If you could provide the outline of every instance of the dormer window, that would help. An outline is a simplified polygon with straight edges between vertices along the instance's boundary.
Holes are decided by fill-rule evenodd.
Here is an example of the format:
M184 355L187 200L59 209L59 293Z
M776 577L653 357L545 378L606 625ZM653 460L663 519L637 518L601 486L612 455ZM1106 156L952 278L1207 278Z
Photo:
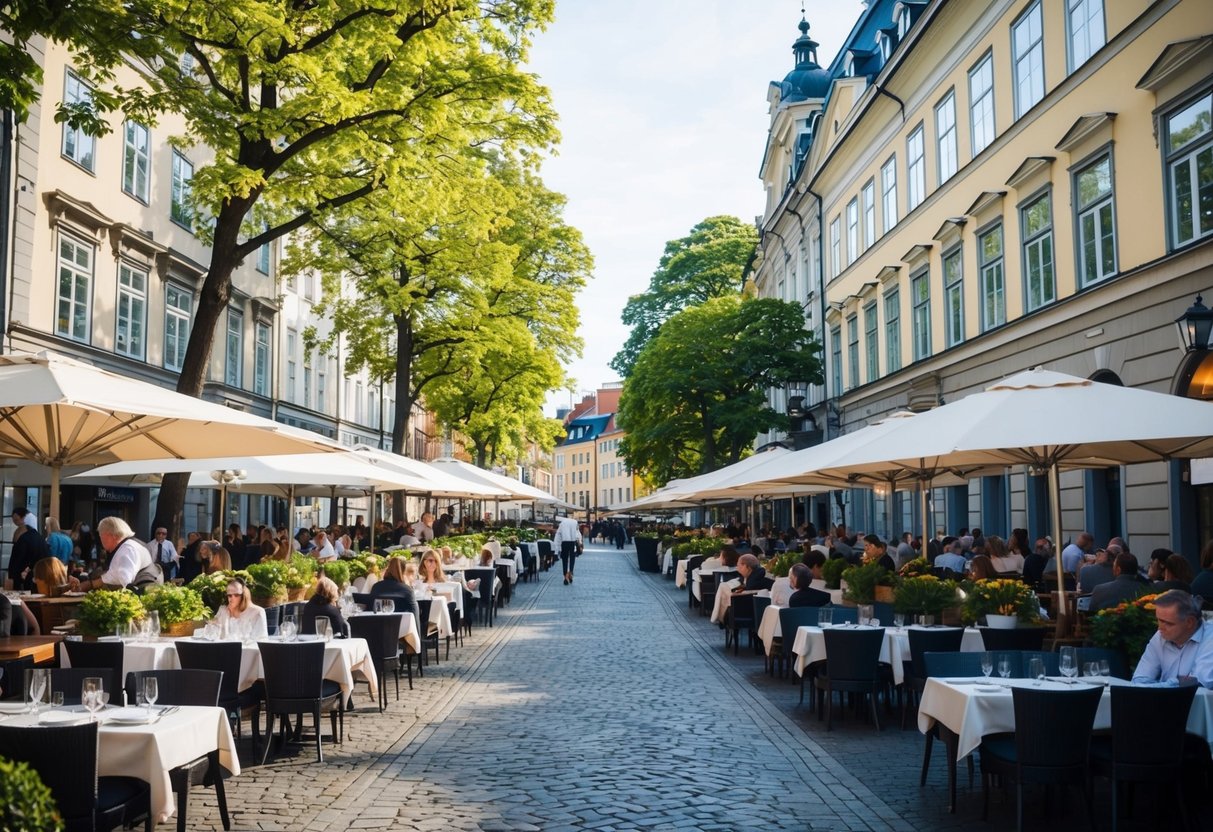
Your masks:
M888 34L882 31L877 38L879 50L882 58L882 65L888 62L892 52L892 43Z
M909 6L902 5L899 12L897 20L897 31L899 40L904 39L911 26L911 16Z
M855 69L854 67L855 59L853 54L848 54L844 64L844 76L849 77L853 77L855 74Z

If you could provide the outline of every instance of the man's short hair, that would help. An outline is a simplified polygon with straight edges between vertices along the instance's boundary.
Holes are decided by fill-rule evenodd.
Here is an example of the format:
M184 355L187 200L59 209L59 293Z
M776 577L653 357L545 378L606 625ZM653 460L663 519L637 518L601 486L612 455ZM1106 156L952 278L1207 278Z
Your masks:
M1150 559L1164 562L1173 554L1172 550L1164 548L1156 548L1151 552Z
M1175 608L1178 614L1184 617L1201 620L1202 616L1200 604L1192 594L1183 590L1172 589L1165 592L1154 599L1154 607L1166 607Z
M1136 575L1138 571L1138 564L1136 556L1130 553L1123 552L1115 558L1115 565L1121 574Z
M23 520L29 512L27 508L23 506L18 506L13 510L12 515L17 518Z
M759 565L759 559L753 554L748 552L741 555L738 560L738 565L744 564L751 569L756 569Z
M115 516L108 516L101 519L98 523L98 533L110 534L123 539L133 537L134 533L130 526L122 518Z
M877 534L869 534L864 537L865 543L882 548L886 548L886 544Z
M811 549L802 556L802 562L808 569L823 567L826 562L826 557L822 552Z
M797 589L808 587L812 579L809 567L802 563L796 563L792 565L789 574L794 577L795 582Z

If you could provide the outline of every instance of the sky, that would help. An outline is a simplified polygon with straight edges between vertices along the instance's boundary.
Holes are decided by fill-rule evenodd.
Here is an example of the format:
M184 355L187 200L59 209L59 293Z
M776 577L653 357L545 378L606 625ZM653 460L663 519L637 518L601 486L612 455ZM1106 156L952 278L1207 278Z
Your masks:
M584 355L566 367L579 396L619 377L608 365L629 334L619 317L628 296L644 291L668 240L680 238L705 217L728 213L750 222L763 211L764 196L758 175L769 122L766 88L793 69L792 44L799 35L800 1L792 0L557 0L555 23L535 38L529 66L551 91L563 140L542 169L546 186L567 196L566 222L580 229L595 258L595 277L579 296ZM864 8L860 0L809 0L805 8L821 66L827 66ZM566 391L549 400L549 409L570 399Z

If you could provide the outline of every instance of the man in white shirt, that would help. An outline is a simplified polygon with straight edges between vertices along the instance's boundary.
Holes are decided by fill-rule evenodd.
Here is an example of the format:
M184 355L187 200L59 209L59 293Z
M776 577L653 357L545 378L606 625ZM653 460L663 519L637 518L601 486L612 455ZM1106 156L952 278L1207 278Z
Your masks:
M98 524L97 533L104 550L112 553L107 571L98 578L80 580L72 577L69 582L73 591L100 588L117 590L134 583L137 575L152 564L152 556L146 545L136 539L133 531L125 521L118 517L104 517Z
M427 512L422 515L420 520L413 525L412 530L413 535L420 543L430 543L435 537L433 528L434 520L433 513Z
M320 563L336 560L338 556L333 545L328 538L327 532L323 530L318 530L314 539L315 548L312 554Z
M159 527L155 529L153 541L147 545L155 563L159 564L166 580L171 580L176 577L180 557L171 541L167 539L167 528Z
M560 520L553 541L553 546L559 550L564 572L564 584L569 585L573 580L573 572L576 556L581 546L581 536L579 524L573 519L564 515Z

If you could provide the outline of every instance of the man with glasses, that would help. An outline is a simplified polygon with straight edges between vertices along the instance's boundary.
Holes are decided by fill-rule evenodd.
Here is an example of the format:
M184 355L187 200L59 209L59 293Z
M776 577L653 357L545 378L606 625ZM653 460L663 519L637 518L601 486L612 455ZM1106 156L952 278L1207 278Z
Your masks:
M1202 620L1199 599L1182 590L1169 590L1156 598L1154 604L1158 630L1148 643L1133 676L1133 683L1172 683L1194 681L1204 687L1213 689L1213 625Z
M153 560L158 564L167 581L174 579L177 575L180 557L173 544L167 537L167 529L163 527L157 527L154 532L153 540L148 547L153 556Z

